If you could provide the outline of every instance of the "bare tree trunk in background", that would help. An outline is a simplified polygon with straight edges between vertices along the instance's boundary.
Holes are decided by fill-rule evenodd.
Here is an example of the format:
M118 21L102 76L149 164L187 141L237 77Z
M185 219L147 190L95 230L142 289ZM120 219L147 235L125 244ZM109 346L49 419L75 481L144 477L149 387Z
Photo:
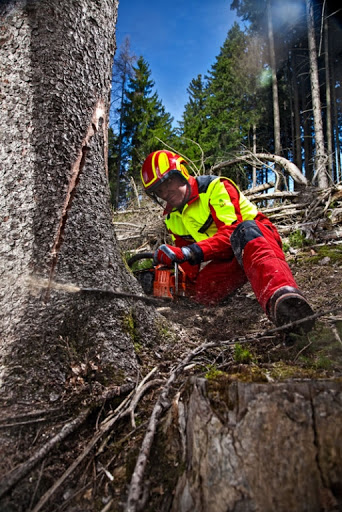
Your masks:
M257 178L256 167L257 166L253 165L252 170L252 188L255 188L257 183ZM255 155L257 147L256 146L256 125L257 124L253 123L253 129L252 127L253 133L253 152Z
M315 169L314 180L317 179L318 187L323 188L328 187L327 166L327 156L325 151L321 109L320 92L318 70L314 23L313 9L312 0L306 0L308 35L308 41L310 65L310 72L312 99L313 114L314 120L315 142Z
M300 120L300 110L299 97L298 84L296 76L297 58L296 60L294 51L291 55L292 65L292 76L293 98L294 124L294 139L293 143L294 153L294 162L301 171L303 166L302 157L301 133ZM296 189L296 183L295 186Z
M311 104L307 98L306 93L305 81L301 77L301 92L302 112L303 122L302 120L304 135L304 157L305 175L308 181L311 182L313 177L312 156L311 131L311 121L310 116L308 112L309 108L311 108Z
M0 60L2 81L1 88L3 104L0 132L1 152L1 176L0 299L1 311L0 324L1 340L0 351L2 384L1 391L7 399L56 400L67 392L71 365L76 362L86 364L93 369L87 378L91 379L93 394L109 383L118 384L136 373L137 364L127 320L134 322L147 316L146 307L139 301L131 305L124 299L110 300L101 296L89 296L50 289L49 293L41 289L36 294L26 279L37 275L46 279L86 287L103 288L107 287L140 292L134 279L126 272L120 256L112 223L106 167L107 157L107 116L111 83L111 68L115 46L116 0L58 0L17 0L1 2L0 11Z
M130 55L130 42L128 38L126 38L124 44L123 49L116 61L116 67L118 71L119 77L114 79L113 81L119 83L119 101L120 99L119 108L119 123L118 146L118 153L116 177L116 192L115 196L114 209L118 209L120 196L120 179L121 169L123 165L123 129L124 101L127 81L132 74L132 64L136 57Z
M332 88L332 94L333 116L334 120L333 124L335 128L334 138L335 146L335 168L336 184L341 180L342 182L342 169L340 149L339 132L339 125L337 105L337 101L335 88ZM332 66L331 71L332 79L332 83L335 83L335 75L334 66Z
M326 115L327 137L328 163L328 168L329 174L331 178L332 183L334 182L333 163L333 141L332 118L331 91L331 83L329 59L329 26L327 17L324 16L324 11L322 15L324 18L324 52L325 70L326 92Z
M274 43L274 38L272 18L271 7L271 0L267 0L267 10L268 32L269 47L270 53L270 58L272 77L272 85L273 107L274 131L274 154L281 156L282 154L281 142L280 133L280 113L279 108L278 87L276 71L276 61ZM280 184L280 188L282 188L285 182L285 178ZM280 173L281 171L279 168L278 170Z
M278 97L278 88L276 72L276 63L274 43L274 39L272 17L271 9L270 0L268 0L267 3L268 34L270 53L270 57L272 76L272 83L273 105L274 127L274 153L281 156L280 124L279 100Z

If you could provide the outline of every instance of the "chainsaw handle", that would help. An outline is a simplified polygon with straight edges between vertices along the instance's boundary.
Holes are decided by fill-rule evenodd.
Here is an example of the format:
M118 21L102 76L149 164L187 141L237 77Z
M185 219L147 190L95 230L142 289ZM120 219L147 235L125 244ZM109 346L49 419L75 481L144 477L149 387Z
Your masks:
M130 258L127 261L128 266L131 267L135 262L140 260L143 259L153 259L154 255L154 252L144 252L142 253L138 253L134 255Z

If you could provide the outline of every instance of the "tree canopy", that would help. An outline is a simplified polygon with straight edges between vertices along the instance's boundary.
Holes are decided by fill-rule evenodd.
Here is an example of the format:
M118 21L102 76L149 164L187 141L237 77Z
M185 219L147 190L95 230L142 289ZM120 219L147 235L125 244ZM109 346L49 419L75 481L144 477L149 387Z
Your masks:
M182 117L174 130L172 116L167 113L156 91L149 66L143 57L139 58L133 74L127 82L121 111L123 122L124 157L122 156L120 182L132 177L138 182L141 163L149 152L161 147L163 143L181 153L197 168L198 173L209 172L212 167L224 161L233 160L245 152L277 154L295 164L309 182L322 187L341 181L341 89L342 73L340 44L341 36L341 12L335 10L331 0L313 4L311 0L293 1L286 5L278 0L232 0L231 5L243 23L232 26L214 62L205 76L199 75L192 79L187 90L188 98ZM267 180L269 161L256 175L252 164L240 161L223 171L244 186L249 187ZM310 23L314 30L310 34Z

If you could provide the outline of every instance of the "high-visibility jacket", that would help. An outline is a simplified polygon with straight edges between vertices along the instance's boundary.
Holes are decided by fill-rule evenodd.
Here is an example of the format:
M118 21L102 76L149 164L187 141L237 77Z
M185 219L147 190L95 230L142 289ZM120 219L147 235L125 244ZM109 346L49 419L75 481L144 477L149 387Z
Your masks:
M230 237L237 224L243 221L255 219L258 214L258 210L239 190L232 180L224 177L210 176L201 176L196 178L190 177L189 182L191 189L190 197L181 211L174 210L167 214L165 221L168 230L171 235L176 246L182 246L196 242L203 251L204 261L230 259L233 255L230 241Z

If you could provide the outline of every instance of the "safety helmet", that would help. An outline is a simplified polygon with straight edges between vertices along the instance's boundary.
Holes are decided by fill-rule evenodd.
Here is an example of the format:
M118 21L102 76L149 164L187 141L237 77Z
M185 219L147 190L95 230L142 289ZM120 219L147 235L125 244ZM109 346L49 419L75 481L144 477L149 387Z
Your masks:
M164 181L172 175L177 174L183 177L187 183L189 179L189 174L184 164L188 164L183 157L173 152L166 150L160 150L149 154L143 164L141 171L141 179L145 190L148 195L154 197L153 191Z

